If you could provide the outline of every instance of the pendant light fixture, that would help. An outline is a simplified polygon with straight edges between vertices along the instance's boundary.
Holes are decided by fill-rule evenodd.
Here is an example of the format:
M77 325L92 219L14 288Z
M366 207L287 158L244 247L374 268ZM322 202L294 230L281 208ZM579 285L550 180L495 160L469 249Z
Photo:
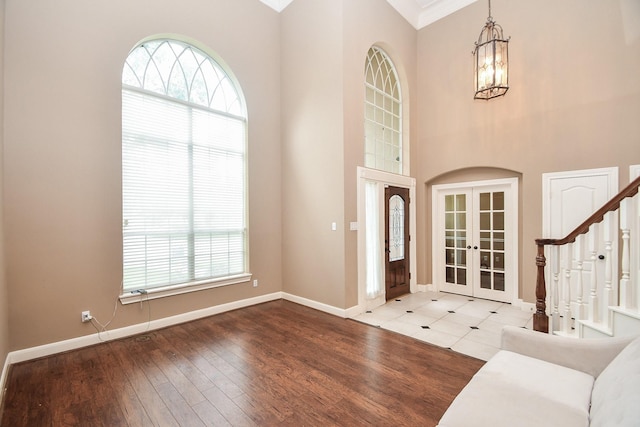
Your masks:
M504 95L509 88L508 81L508 45L510 37L504 40L502 27L496 23L491 15L491 0L488 0L489 10L489 15L486 23L480 34L478 40L475 44L474 57L475 83L475 94L474 99L482 99L487 100Z

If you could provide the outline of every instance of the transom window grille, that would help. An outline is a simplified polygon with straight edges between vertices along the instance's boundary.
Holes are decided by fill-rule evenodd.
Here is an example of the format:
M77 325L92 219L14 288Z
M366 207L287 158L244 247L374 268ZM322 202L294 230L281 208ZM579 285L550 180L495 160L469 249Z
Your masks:
M241 95L227 73L208 55L191 45L174 40L152 40L138 46L127 56L122 75L122 128L123 230L123 291L157 288L205 282L245 273L247 245L246 212L246 116Z
M365 167L377 169L399 174L402 174L402 124L401 93L399 81L395 68L387 54L379 48L374 46L368 51L365 68Z

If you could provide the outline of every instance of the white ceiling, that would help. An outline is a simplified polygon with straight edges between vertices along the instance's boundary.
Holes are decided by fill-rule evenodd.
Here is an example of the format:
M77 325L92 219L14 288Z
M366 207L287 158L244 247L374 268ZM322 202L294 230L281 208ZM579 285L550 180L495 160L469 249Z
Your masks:
M386 0L393 7L412 25L417 29L420 29L478 0ZM293 0L259 0L279 12L280 12L288 6Z

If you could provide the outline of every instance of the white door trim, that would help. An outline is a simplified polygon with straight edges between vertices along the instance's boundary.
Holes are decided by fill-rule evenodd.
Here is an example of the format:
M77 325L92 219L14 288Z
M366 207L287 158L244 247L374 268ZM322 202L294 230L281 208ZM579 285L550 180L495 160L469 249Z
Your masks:
M416 253L416 181L413 177L395 174L379 170L371 169L359 166L357 170L357 223L351 227L352 231L359 230L357 237L358 305L350 311L354 316L368 310L366 296L366 256L365 249L366 245L365 232L365 181L374 181L378 183L381 196L379 196L381 213L380 218L384 218L384 185L408 188L410 200L409 209L410 219L409 230L411 238L409 247L410 265L410 293L417 292ZM384 247L384 234L381 230L381 247ZM384 304L384 297L380 302Z
M438 219L440 214L439 198L440 192L458 189L491 187L498 186L509 186L510 200L505 202L510 210L509 224L505 223L505 227L510 227L513 238L506 242L505 250L511 252L513 261L509 267L508 272L505 268L505 275L510 279L505 282L511 287L507 293L508 302L516 305L519 301L519 241L518 213L519 199L519 178L513 178L497 179L432 185L432 281L436 290L440 290L445 279L441 266L445 264L444 255L442 248L443 237L441 232Z

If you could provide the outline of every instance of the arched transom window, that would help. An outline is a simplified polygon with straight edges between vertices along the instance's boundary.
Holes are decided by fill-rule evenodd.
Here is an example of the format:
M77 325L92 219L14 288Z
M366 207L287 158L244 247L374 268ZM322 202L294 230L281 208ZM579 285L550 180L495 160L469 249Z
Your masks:
M365 166L402 175L403 169L401 89L395 67L386 53L374 45L368 52L365 67Z
M144 42L131 51L125 62L122 75L123 274L124 292L148 291L220 281L245 273L247 266L246 193L246 113L241 92L229 75L214 59L194 46L175 40L162 39Z

